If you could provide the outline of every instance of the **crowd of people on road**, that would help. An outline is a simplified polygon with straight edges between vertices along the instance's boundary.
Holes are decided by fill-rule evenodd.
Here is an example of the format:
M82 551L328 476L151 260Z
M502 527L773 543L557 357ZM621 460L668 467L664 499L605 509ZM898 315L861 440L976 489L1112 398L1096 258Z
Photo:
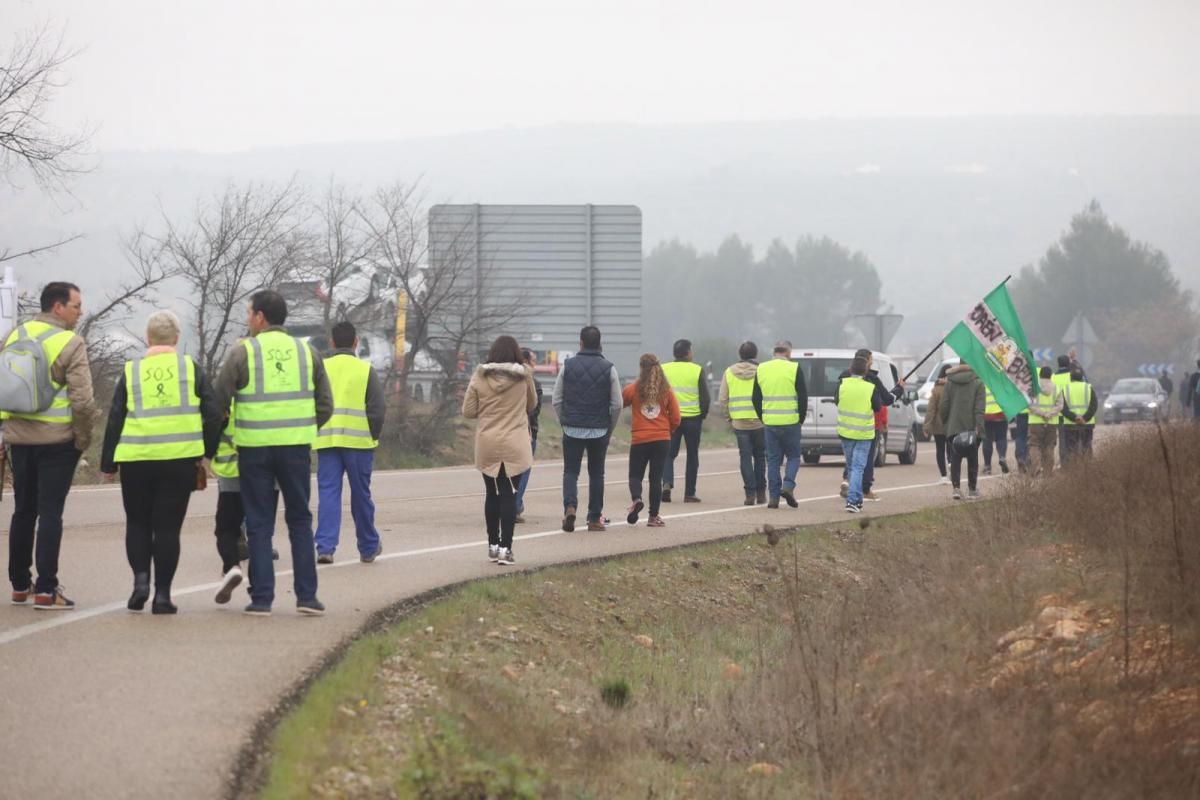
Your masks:
M158 310L147 319L145 351L127 362L115 386L101 450L100 471L110 483L118 474L126 520L126 555L134 578L128 609L174 615L171 587L180 559L180 536L192 494L216 479L218 492L214 534L222 573L215 601L225 605L248 577L248 615L270 616L275 598L273 533L281 499L290 543L296 610L319 617L317 565L333 563L341 532L343 482L348 480L358 559L371 564L383 552L370 488L375 451L385 423L386 389L372 365L359 358L355 326L343 321L331 327L332 351L324 355L286 330L287 302L268 288L253 294L247 307L247 335L232 346L215 377L178 349L182 331L175 313ZM74 331L82 313L82 294L75 284L52 281L41 291L41 312L9 333L0 360L10 373L0 384L4 445L13 476L14 509L9 536L9 575L12 603L49 611L75 608L58 579L64 507L81 454L91 446L96 407L85 341ZM645 510L649 527L663 528L662 504L672 502L678 453L686 450L682 503L700 503L697 486L702 428L711 406L708 383L687 339L676 341L668 364L649 353L640 356L636 381L622 388L617 368L603 354L600 330L591 324L581 329L579 349L557 374L551 401L562 428L562 531L574 532L580 507L578 485L585 455L588 473L587 531L604 532L605 462L611 438L625 408L632 409L627 524L636 525ZM471 377L463 397L462 416L475 421L475 464L484 479L488 559L502 565L514 564L513 540L536 452L542 391L533 374L534 356L510 336L499 336ZM745 506L797 507L796 481L802 457L802 430L809 408L805 377L788 341L780 339L762 362L755 342L744 342L721 380L718 401L736 436ZM942 369L923 426L935 443L938 469L961 500L962 462L967 462L967 498L978 498L979 450L989 474L993 451L1006 474L1008 420L971 366ZM1039 475L1053 470L1057 448L1061 465L1091 453L1098 398L1079 365L1062 356L1058 371L1042 368L1037 397L1015 421L1017 468ZM886 410L904 396L904 381L886 389L864 348L836 382L837 430L846 464L841 491L847 513L858 513L873 499L873 468L886 426ZM1183 391L1200 420L1200 370L1185 381ZM312 450L317 452L318 511L315 531L310 504ZM38 380L13 379L18 372Z

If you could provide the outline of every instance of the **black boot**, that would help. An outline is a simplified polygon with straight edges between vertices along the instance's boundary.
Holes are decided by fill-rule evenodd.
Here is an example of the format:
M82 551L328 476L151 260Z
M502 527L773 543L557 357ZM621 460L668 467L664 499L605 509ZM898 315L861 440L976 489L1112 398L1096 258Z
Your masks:
M169 587L163 588L156 587L154 599L152 605L152 614L176 614L178 610L176 606L171 602Z
M143 610L146 602L150 596L150 587L149 585L150 577L149 573L135 573L133 591L127 603L127 608L132 611L139 611Z

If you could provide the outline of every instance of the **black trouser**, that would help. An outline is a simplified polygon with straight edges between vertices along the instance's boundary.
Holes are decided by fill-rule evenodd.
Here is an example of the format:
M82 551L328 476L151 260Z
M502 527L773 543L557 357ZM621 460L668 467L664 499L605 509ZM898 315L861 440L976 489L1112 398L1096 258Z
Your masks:
M507 475L503 463L495 479L485 474L483 477L487 491L485 502L485 519L489 545L497 545L507 549L512 547L516 513L515 494L520 484L522 473L511 477Z
M955 489L960 489L961 465L964 458L966 459L968 468L968 488L974 491L977 487L977 482L979 462L979 446L978 442L970 450L966 456L961 455L956 448L950 447L950 478Z
M947 476L947 436L934 434L936 461L940 474L943 478Z
M634 444L630 447L628 476L631 500L642 500L642 481L649 466L649 515L655 516L659 515L662 495L662 474L671 442L665 440Z
M1006 461L1007 453L1008 422L1003 420L985 420L985 437L982 444L984 464L990 469L992 459L993 445L1001 461Z
M191 458L165 461L133 461L120 464L122 498L126 515L126 548L128 561L134 573L149 573L153 560L155 588L169 589L177 569L180 553L180 533L197 477L197 459Z
M81 454L73 442L48 445L10 445L10 460L13 476L14 511L11 522L9 544L9 578L14 590L26 590L30 588L35 551L35 526L37 579L34 588L37 593L52 593L58 585L58 565L63 529L62 517L66 498Z
M244 509L240 492L226 491L218 494L214 534L216 538L217 550L222 562L222 574L226 573L232 568L239 565L239 547L244 519Z
M663 475L663 483L666 488L672 488L674 484L674 462L678 455L682 443L686 445L685 486L685 496L695 496L699 464L699 449L703 420L699 416L683 418L679 426L672 434L669 454L666 460Z

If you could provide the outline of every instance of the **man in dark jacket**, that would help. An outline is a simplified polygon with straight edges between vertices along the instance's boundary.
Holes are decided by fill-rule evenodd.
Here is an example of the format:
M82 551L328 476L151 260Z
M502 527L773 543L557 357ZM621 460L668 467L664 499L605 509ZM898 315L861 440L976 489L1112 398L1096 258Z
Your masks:
M1070 374L1071 380L1066 392L1066 399L1063 410L1065 439L1069 451L1059 455L1064 466L1076 456L1091 456L1095 419L1098 408L1098 399L1093 387L1088 383L1081 368L1074 366Z
M869 349L863 348L856 351L855 357L866 359L868 367L866 380L874 385L873 406L882 409L893 406L904 395L904 383L901 379L892 390L887 390L879 376L878 370L873 367L873 353ZM874 470L879 448L883 443L883 438L886 433L882 416L876 413L876 436L872 443L863 477L863 486L864 500L879 501L878 496L872 491L874 476ZM845 498L849 485L848 471L844 469L840 494ZM839 375L839 387L841 381L852 374L848 368ZM838 403L839 395L835 386L834 401Z
M945 426L950 460L950 476L955 500L962 500L961 483L961 467L963 459L967 460L968 474L968 499L974 500L980 497L977 487L979 440L984 431L985 387L969 365L961 364L948 372L946 386L939 405L939 414ZM975 433L975 443L964 451L953 443L956 436L966 433Z
M1200 359L1197 362L1197 371L1191 375L1187 385L1187 394L1193 413L1193 418L1200 423Z
M578 479L584 452L588 458L589 496L587 526L589 531L606 531L602 513L604 496L604 465L610 437L624 407L617 369L602 355L600 330L590 324L580 331L580 351L567 360L555 384L552 402L563 430L563 502L564 508L563 531L574 531L578 501Z
M544 392L542 386L535 378L534 382L537 399L537 405L528 416L532 450L536 455L539 427L539 418ZM518 490L515 496L516 517L515 523L523 523L524 497L532 471L532 468L523 472ZM529 348L522 348L522 355L526 365L533 369L536 365L536 356Z

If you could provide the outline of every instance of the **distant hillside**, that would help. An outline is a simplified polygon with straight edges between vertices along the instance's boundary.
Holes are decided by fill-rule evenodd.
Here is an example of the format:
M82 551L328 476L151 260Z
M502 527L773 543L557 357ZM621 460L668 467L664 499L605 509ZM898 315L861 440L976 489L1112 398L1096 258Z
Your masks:
M73 196L52 201L33 190L0 193L0 245L14 247L77 231L88 238L43 261L21 264L30 281L43 270L72 277L93 289L118 281L121 265L119 237L139 222L153 221L158 206L184 214L199 194L216 190L227 180L284 179L294 173L319 185L331 175L366 188L389 180L423 178L431 201L510 203L635 203L643 209L646 248L674 236L708 249L733 232L762 249L775 235L791 241L804 234L827 235L867 254L881 272L885 300L908 317L896 345L916 347L948 325L962 307L1007 274L1038 258L1088 199L1098 198L1114 222L1164 250L1187 285L1200 288L1200 117L981 118L831 120L666 127L582 126L492 131L398 142L257 149L243 153L212 155L185 152L105 153L99 170L77 181Z

